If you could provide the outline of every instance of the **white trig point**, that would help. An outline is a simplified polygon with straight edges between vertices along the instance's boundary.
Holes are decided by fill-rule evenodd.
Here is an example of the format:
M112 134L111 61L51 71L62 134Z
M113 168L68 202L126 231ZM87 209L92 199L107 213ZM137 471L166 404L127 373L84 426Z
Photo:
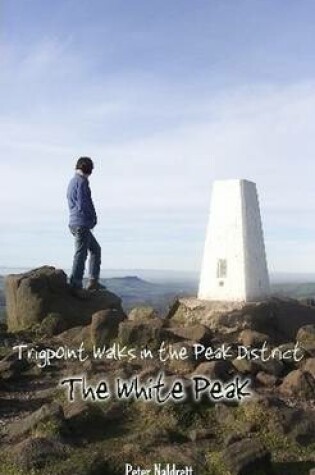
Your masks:
M255 183L241 179L235 180L222 180L214 182L209 220L202 264L198 295L199 299L209 300L254 302L266 299L270 293L270 289L259 203Z

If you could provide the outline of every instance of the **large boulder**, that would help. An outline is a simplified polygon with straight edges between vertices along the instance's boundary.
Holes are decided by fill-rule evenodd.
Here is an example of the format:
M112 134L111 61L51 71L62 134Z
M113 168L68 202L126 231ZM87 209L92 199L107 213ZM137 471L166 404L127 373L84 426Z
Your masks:
M304 405L303 408L290 407L282 401L278 401L278 403L272 407L269 419L270 423L269 429L275 429L279 435L284 435L301 445L307 446L315 441L315 415L313 410Z
M90 350L94 347L103 347L111 344L114 339L117 338L119 329L119 324L126 320L127 317L122 310L114 309L108 309L106 310L101 310L92 315L92 320L90 325L77 326L68 329L54 337L54 342L60 342L64 345L72 347L76 347L83 344L86 350Z
M188 340L186 341L178 342L171 345L166 344L165 349L169 348L174 356L168 360L168 366L169 370L173 373L180 374L185 374L192 373L198 364L194 356L193 348L194 342Z
M282 394L287 395L291 397L299 397L307 399L313 399L315 396L315 380L312 375L308 372L299 369L291 372L284 378L282 383L279 389Z
M252 475L256 471L263 475L271 475L273 473L271 462L271 454L258 440L248 439L244 439L228 446L223 453L223 458L228 468L233 475Z
M60 334L61 333L67 329L67 323L61 315L57 313L50 313L43 319L40 325L39 332L43 335L49 337Z
M311 358L308 358L305 362L303 366L303 370L310 373L313 377L315 380L315 357Z
M4 357L0 361L0 378L3 380L9 380L20 379L21 375L24 371L29 370L30 364L25 358L19 359L18 357L18 353L13 351L9 353Z
M212 337L212 333L209 328L204 325L200 324L195 324L188 327L182 326L177 326L167 329L166 336L167 334L169 340L172 341L190 340L203 345L207 346L211 344Z
M5 288L7 311L7 322L9 331L17 331L30 328L35 325L40 323L49 315L53 313L62 315L66 323L67 328L75 326L88 324L91 320L91 316L97 311L112 308L121 309L121 299L110 291L86 292L86 298L82 299L74 295L70 287L67 283L67 276L62 270L58 270L53 267L45 266L26 273L8 275L5 281Z
M10 448L9 454L15 466L22 471L17 473L24 473L25 470L30 471L43 469L47 464L56 462L67 458L69 453L69 448L62 442L53 438L41 437L31 437Z
M315 356L315 323L303 326L299 329L297 333L296 340L302 348L303 348L310 354Z
M256 376L256 381L261 385L267 387L275 387L277 383L278 379L276 376L263 371L259 371Z
M109 309L105 310L102 310L93 314L92 318L91 329L91 341L93 345L100 347L110 344L112 340L118 336L119 324L123 322L127 317L123 312L116 309Z
M295 340L297 332L301 326L314 324L315 318L315 309L312 307L308 307L295 300L289 299L285 300L274 298L267 301L254 303L236 302L225 302L200 300L196 298L182 298L177 300L171 309L167 317L172 323L187 326L198 323L202 323L218 334L223 335L229 335L240 334L241 342L246 336L246 342L250 338L252 342L256 344L256 340L268 340L273 344L279 344ZM243 332L246 330L251 330L258 333Z
M128 319L132 321L140 321L142 322L149 321L154 318L158 318L158 315L156 311L153 307L146 305L142 305L140 306L134 307L130 312L128 316Z
M159 318L154 318L147 322L135 321L126 320L119 325L119 330L118 337L121 344L129 346L145 347L145 346L157 348L163 340L165 332L164 328L165 322Z
M77 401L73 403L68 403L64 408L64 413L70 432L76 437L82 437L91 439L95 439L111 431L113 432L117 423L122 419L124 414L122 405L118 403L99 405L92 402Z
M239 334L238 341L241 344L245 346L254 347L262 347L264 343L268 343L269 339L269 336L263 333L258 332L254 330L246 329Z
M233 367L230 361L222 360L218 360L216 361L212 361L204 362L198 365L194 372L194 375L203 375L211 379L216 380L227 381L232 378L233 372Z
M64 432L65 428L65 423L63 409L58 403L44 404L41 408L25 417L10 424L8 428L7 433L9 440L22 438L31 433L38 436L47 435L47 433L54 436L58 436Z
M79 347L83 344L85 349L89 351L92 347L91 334L91 325L87 325L83 326L73 327L57 335L53 340L55 342L61 343L66 346L73 347L71 348Z

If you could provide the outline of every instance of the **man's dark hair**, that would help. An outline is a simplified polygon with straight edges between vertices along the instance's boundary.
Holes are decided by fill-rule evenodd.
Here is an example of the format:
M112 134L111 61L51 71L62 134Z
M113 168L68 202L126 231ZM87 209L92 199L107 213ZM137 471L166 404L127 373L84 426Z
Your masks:
M90 175L91 174L94 167L93 161L88 157L80 157L77 162L76 167L77 170L81 170L84 174Z

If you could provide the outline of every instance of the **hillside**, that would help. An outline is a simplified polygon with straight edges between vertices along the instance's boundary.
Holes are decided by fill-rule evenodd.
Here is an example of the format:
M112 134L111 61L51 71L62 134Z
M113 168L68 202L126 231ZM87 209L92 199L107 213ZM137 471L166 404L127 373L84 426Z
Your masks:
M125 276L127 277L117 278L102 279L102 281L107 288L121 297L125 308L128 311L134 306L141 304L147 304L151 305L159 311L164 312L176 296L182 296L195 294L197 290L197 286L192 282L174 282L152 283L134 276Z
M305 283L297 283L293 282L291 283L276 283L272 285L272 291L273 295L281 297L287 297L300 299L301 298L315 298L315 282Z
M247 304L199 301L195 298L179 298L161 319L150 307L136 307L126 316L120 298L111 291L83 292L78 296L73 294L63 271L46 266L21 277L11 276L7 281L8 316L7 325L0 325L0 439L1 449L0 474L23 475L122 475L127 464L150 471L150 467L166 467L155 474L242 475L310 475L315 462L315 309L296 300L274 298L264 302ZM134 276L105 282L123 289L126 294L144 291L155 294L157 287ZM192 467L190 471L168 469L175 467ZM13 349L17 344L24 348L21 355ZM160 294L170 289L162 286Z

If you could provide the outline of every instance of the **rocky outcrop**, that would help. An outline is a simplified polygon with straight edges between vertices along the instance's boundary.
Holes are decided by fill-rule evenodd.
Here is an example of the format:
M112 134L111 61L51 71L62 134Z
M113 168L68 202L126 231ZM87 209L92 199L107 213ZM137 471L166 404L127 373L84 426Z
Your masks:
M261 347L264 343L269 341L269 336L266 334L258 332L253 330L248 329L244 329L240 334L238 340L239 343L246 346Z
M80 347L81 343L88 349L92 348L91 335L91 326L89 325L83 326L73 327L55 336L54 341L73 348Z
M69 453L69 448L60 441L53 438L39 437L31 437L16 445L11 452L11 456L14 457L16 467L23 471L27 470L28 471L39 470L44 468L46 464L50 463L51 464L58 461L66 459Z
M163 339L163 334L164 322L158 318L153 318L150 322L132 321L128 320L120 324L118 337L122 344L127 345L140 347L145 345L157 347Z
M88 436L93 439L96 439L102 435L105 435L111 425L116 423L124 416L120 405L116 403L105 405L102 407L96 404L79 401L80 402L70 403L64 409L66 421L70 431L77 437L82 437L86 438Z
M196 324L189 327L179 326L171 327L168 331L168 335L170 340L176 341L176 339L183 340L190 340L199 343L203 345L210 345L213 335L209 328L204 325L200 324Z
M8 435L9 439L18 439L23 437L32 432L34 434L37 429L38 431L37 436L40 431L45 431L47 428L50 433L54 432L54 435L60 435L64 430L64 416L62 408L59 404L55 403L51 404L46 404L36 411L24 418L11 424L8 429Z
M197 368L195 369L194 374L199 375L204 375L211 379L218 379L222 381L226 381L231 379L233 373L232 369L232 365L229 361L221 360L216 361L204 362L199 364Z
M156 311L153 307L146 305L141 305L143 306L138 306L133 308L130 312L128 316L128 319L132 321L139 321L143 322L146 321L150 321L150 320L158 317L158 315Z
M237 333L243 332L240 337L244 343L260 344L266 339L272 343L279 344L295 340L298 330L303 326L314 324L315 318L315 309L312 307L308 307L295 300L281 300L275 298L265 302L251 303L227 302L205 301L194 298L183 298L176 301L172 307L167 317L175 324L175 323L187 326L198 323L202 323L221 335L233 335ZM313 332L312 328L306 327L309 336ZM250 330L257 333L251 333L247 331Z
M190 299L175 302L166 319L158 318L152 307L138 307L126 317L116 296L117 307L98 308L92 313L91 301L95 298L106 298L113 294L98 292L81 301L70 295L63 272L45 268L23 277L20 283L22 290L18 297L28 299L28 311L32 310L36 316L34 331L9 333L4 325L0 329L0 436L3 447L0 463L0 473L40 473L44 475L97 475L105 473L123 473L126 461L146 469L157 461L193 466L196 473L230 473L234 475L271 474L285 469L288 462L296 464L297 473L306 473L304 464L315 461L313 450L315 440L314 387L313 325L308 319L314 318L313 309L304 306L308 313L290 323L284 317L285 310L301 308L293 301L281 303L276 301L234 307L229 304L202 302ZM152 388L161 372L166 390L180 381L187 397L184 401L159 404L154 400L116 399L115 382L138 376L137 382ZM228 383L249 378L252 397L241 404L234 400L209 401L205 394L198 403L191 392L191 380L199 375L215 383ZM54 352L69 348L74 357L57 357L45 366L38 366L39 360L25 356L20 361L12 347L21 343L28 343L28 350L35 350L36 359L44 349ZM296 360L292 355L283 361L278 353L273 359L263 359L261 352L266 341L269 349L293 352L297 338L305 346L302 359ZM59 385L61 378L84 375L83 400L77 387L74 403ZM98 403L93 401L93 392L104 378L108 384L112 398ZM64 317L64 308L70 303L77 306L83 318ZM260 355L238 356L239 345L256 349ZM86 359L82 362L72 350L81 347L83 342ZM163 341L166 349L163 361L158 357L157 351ZM96 358L93 347L105 347L102 356ZM142 358L138 347L150 349L148 358ZM193 349L204 345L206 351L196 357ZM136 348L137 358L129 358L128 350ZM283 468L279 463L270 464L272 450L272 461L283 460ZM50 305L54 299L65 307Z
M271 453L258 441L250 439L245 439L240 441L239 441L232 444L227 447L224 452L224 459L227 466L233 475L252 475L256 471L263 475L272 475L273 472L271 464Z
M297 341L301 342L302 343L311 343L315 344L315 324L310 324L304 326L300 328L297 334Z
M18 354L14 352L9 352L0 362L0 378L3 380L14 380L20 378L21 374L22 373L29 368L30 364L25 358L19 359Z
M91 332L91 340L92 344L99 347L110 344L111 341L118 336L119 324L123 322L127 318L122 311L115 309L110 309L106 310L102 310L92 315Z
M289 396L302 397L311 399L315 398L315 380L312 375L308 372L300 370L294 370L287 375L284 379L279 389L281 393L289 395Z
M121 301L119 297L109 291L95 292L86 292L84 299L74 295L71 291L71 287L67 283L67 276L62 270L58 270L53 267L45 266L23 274L13 274L6 277L5 284L5 290L7 309L7 323L9 331L13 332L30 328L40 323L47 317L52 314L59 314L66 323L67 329L73 326L89 324L92 314L100 310L111 308L121 309ZM58 322L55 318L50 323L51 332L55 333Z
M304 371L309 372L313 377L315 380L315 358L313 357L314 358L310 358L305 361L304 368L303 366Z
M256 376L256 381L263 386L270 387L274 387L277 383L278 380L277 377L271 374L269 374L263 371L259 371Z
M61 342L65 345L72 347L77 347L83 344L87 350L92 349L92 347L102 347L105 345L110 345L118 335L119 325L127 319L127 317L121 309L108 309L106 310L101 310L92 315L91 320L91 324L78 326L69 329L55 336L54 341Z
M300 328L297 334L296 340L305 350L310 356L314 356L315 358L315 325L314 323L312 324L306 325Z
M41 321L39 332L43 335L47 337L51 337L60 333L66 330L67 328L67 323L61 315L57 313L50 313Z

